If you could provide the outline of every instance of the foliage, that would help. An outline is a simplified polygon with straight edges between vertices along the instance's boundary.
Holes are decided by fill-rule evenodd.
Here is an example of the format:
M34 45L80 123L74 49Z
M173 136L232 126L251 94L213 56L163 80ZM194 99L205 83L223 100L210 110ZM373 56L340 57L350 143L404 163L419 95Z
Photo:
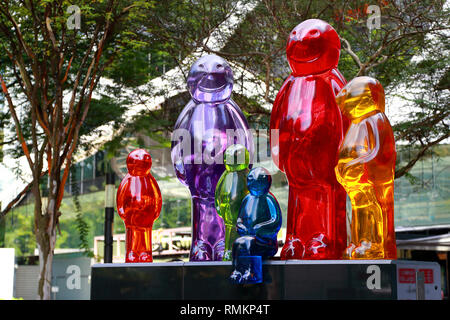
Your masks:
M146 31L145 39L151 39L149 46L166 51L168 57L178 63L198 46L208 53L215 53L235 64L243 66L266 84L266 101L272 103L275 95L290 71L285 55L286 40L292 28L305 19L316 18L328 21L340 34L342 47L339 69L348 80L360 75L369 75L381 81L389 98L401 91L402 103L408 107L407 120L394 125L396 140L415 145L419 151L416 158L396 169L396 178L406 174L428 149L449 136L448 116L450 111L447 107L449 89L448 48L449 10L445 8L442 0L415 1L401 4L391 1L375 1L381 12L380 27L369 28L369 19L373 19L366 1L276 1L262 0L245 18L231 37L227 39L224 48L216 52L201 41L210 35L213 29L234 12L236 3L243 6L254 1L244 0L240 1L199 1L197 6L192 6L190 1L167 1L156 4L153 10L154 14L143 24ZM123 137L132 136L137 132L147 135L159 136L168 142L176 117L189 98L186 92L164 102L159 108L145 111L135 118L107 147L116 150L122 147ZM248 98L240 97L235 93L235 97L249 120L251 127L266 127L271 113ZM160 94L157 89L147 84L135 86L130 82L117 81L117 85L131 87L134 95L128 95L127 100L145 103L149 96ZM138 62L134 68L142 75L133 73L133 77L142 78L148 73ZM417 57L428 56L419 63ZM147 46L141 55L150 52Z
M12 126L17 137L17 144L13 139L10 144L15 145L28 162L32 177L30 188L35 199L34 214L34 226L37 246L40 251L40 265L39 296L43 299L50 299L51 262L56 238L56 230L61 213L59 209L64 195L64 188L68 177L74 151L77 149L83 123L87 116L95 89L105 70L123 50L127 46L138 47L143 45L137 37L145 11L153 6L153 2L145 1L76 1L80 12L72 14L65 9L71 4L67 1L26 1L22 2L3 0L0 6L0 59L5 65L0 79ZM48 201L44 208L39 182L44 173L49 176ZM78 25L68 23L83 12L83 23Z
M5 247L15 248L15 256L29 256L34 255L34 250L36 247L36 243L33 225L33 205L25 205L13 209L9 215L5 219L5 231L6 235L5 240Z
M72 198L73 202L76 212L76 219L75 217L76 224L76 228L78 232L79 236L79 242L78 247L84 250L84 253L89 257L93 257L93 253L92 253L90 244L88 239L89 230L89 226L85 220L82 211L81 205L79 199L79 193L78 184L75 180L75 167L71 166L71 182Z

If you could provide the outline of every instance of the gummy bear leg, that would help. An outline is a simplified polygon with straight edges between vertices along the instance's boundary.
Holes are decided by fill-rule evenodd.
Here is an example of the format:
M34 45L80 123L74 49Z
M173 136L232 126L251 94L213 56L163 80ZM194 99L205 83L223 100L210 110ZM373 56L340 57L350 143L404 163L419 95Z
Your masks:
M237 270L233 270L232 274L230 276L230 281L233 283L238 284L242 283L242 273Z
M305 255L305 259L313 260L326 259L333 259L332 253L329 246L329 241L325 235L320 233L313 236L308 242L306 246Z
M350 243L350 244L345 250L342 257L344 259L351 259L352 255L353 252L356 247L356 245L352 243Z
M291 237L289 237L286 241L282 249L280 256L282 260L297 259L303 259L304 257L305 252L305 248L301 240L297 238Z
M213 254L212 256L213 251L210 245L202 240L198 240L193 243L190 254L190 261L211 261L213 256Z
M234 241L241 236L237 233L236 228L236 224L234 221L234 224L230 225L225 224L225 240L224 238L225 244L225 254L228 250L229 251L231 252Z
M224 250L224 253L222 261L231 261L232 259L232 250Z
M139 261L139 255L133 251L128 251L126 255L126 259L125 262L128 263L134 263Z
M373 243L369 241L365 241L363 240L358 247L356 247L352 254L352 259L382 259L384 258L384 254L383 245L381 244Z
M220 261L224 260L225 250L225 242L224 240L220 240L214 245L213 250L213 260L216 261Z
M385 222L382 209L371 186L368 187L362 186L357 189L350 189L348 193L352 203L351 241L357 246L352 254L352 259L384 259L384 245L383 240L385 236Z
M281 259L285 260L292 259L323 259L330 254L324 254L324 251L331 251L322 240L319 234L327 235L334 240L334 237L330 236L334 234L334 200L334 193L332 185L322 181L320 184L308 184L300 187L289 184L289 198L287 222L287 235L285 244L282 249L281 255ZM339 256L341 256L345 247L345 243L340 250Z
M139 256L139 262L153 262L152 256L152 252L149 252L145 251L147 252L142 252Z
M131 226L126 227L126 247L127 249L126 262L152 262L152 244L151 240L152 228Z
M262 260L261 256L238 256L235 261L236 269L242 276L239 282L243 284L258 283L262 283Z
M252 250L255 246L256 241L254 236L243 236L238 238L237 238L233 244L232 250L232 254L233 264L234 266L238 256L248 256L252 255Z
M223 219L218 215L215 206L214 193L213 196L205 198L194 196L192 198L192 243L190 261L202 261L221 260L223 255L223 250L215 250L219 253L215 255L214 248L217 243L225 240L225 227Z

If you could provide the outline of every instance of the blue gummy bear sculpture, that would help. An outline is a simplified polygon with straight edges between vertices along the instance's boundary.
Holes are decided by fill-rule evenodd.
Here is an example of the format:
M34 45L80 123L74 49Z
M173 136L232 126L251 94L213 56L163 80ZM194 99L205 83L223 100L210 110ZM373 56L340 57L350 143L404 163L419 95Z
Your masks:
M247 185L250 193L245 197L241 205L236 226L240 237L234 241L232 251L232 259L233 271L230 277L232 282L242 284L262 282L262 259L274 256L278 251L277 235L281 227L282 220L281 209L275 197L269 191L272 180L268 171L261 167L255 167L249 173L247 179Z

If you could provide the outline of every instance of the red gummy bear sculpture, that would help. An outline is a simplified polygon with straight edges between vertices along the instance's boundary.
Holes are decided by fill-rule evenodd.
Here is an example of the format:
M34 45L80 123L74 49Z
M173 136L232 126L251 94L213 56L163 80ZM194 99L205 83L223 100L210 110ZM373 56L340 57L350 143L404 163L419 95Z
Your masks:
M334 169L338 160L338 149L349 124L349 120L343 117L335 101L335 96L346 83L345 79L337 69L340 52L340 42L338 34L330 25L323 21L314 18L300 23L290 34L286 49L288 61L292 71L282 86L276 98L271 115L270 128L279 130L279 140L271 140L271 152L274 163L286 174L289 185L289 194L286 241L281 253L281 259L340 259L346 246L346 217L345 213L346 193L336 180Z
M160 190L156 181L150 172L152 162L150 154L142 149L136 149L129 154L127 158L127 163L128 173L120 183L117 193L117 209L119 215L125 223L126 231L126 262L152 262L152 229L154 221L159 217L162 205L162 199Z

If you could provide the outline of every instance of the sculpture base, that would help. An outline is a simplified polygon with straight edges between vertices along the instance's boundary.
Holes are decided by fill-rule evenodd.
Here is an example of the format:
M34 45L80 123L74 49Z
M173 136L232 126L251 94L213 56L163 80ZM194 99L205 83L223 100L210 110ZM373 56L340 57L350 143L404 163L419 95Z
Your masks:
M440 270L439 264L432 262L420 262L405 260L297 260L281 261L263 261L263 283L236 285L229 280L233 270L230 262L187 262L119 264L97 264L92 266L91 283L91 299L151 299L174 300L231 300L247 299L260 300L273 299L277 300L304 299L356 299L360 300L383 299L391 300L404 299L441 299Z
M262 260L261 256L237 256L235 263L235 268L232 273L230 277L231 282L237 284L251 284L262 283L263 281L262 264Z

